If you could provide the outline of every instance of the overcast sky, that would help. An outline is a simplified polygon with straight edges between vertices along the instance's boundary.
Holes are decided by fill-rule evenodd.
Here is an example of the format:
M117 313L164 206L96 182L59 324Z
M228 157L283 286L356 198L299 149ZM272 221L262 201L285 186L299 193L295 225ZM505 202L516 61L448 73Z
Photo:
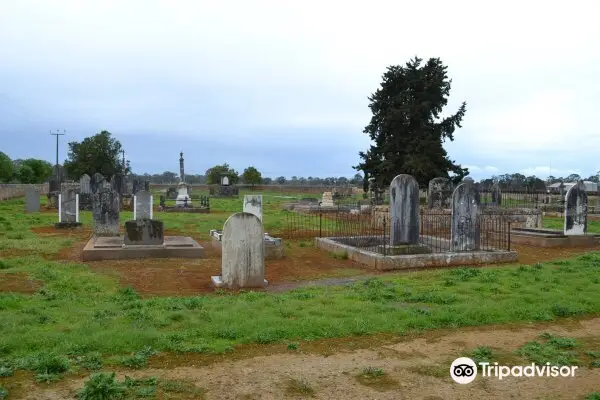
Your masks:
M541 176L579 173L587 177L600 169L600 132L597 121L600 108L600 3L592 1L381 1L259 1L136 1L0 0L0 149L13 158L35 157L55 161L55 139L48 131L67 130L60 143L60 162L66 157L67 141L77 140L108 129L123 143L135 173L178 171L179 150L184 150L187 174L197 174L218 163L227 162L240 171L253 164L267 176L353 176L359 150L366 150L370 142L363 130L370 120L367 97L378 88L387 65L403 64L412 57L441 57L453 82L447 114L454 113L462 101L469 103L462 128L455 133L455 142L445 145L452 159L470 168L474 179L512 172Z

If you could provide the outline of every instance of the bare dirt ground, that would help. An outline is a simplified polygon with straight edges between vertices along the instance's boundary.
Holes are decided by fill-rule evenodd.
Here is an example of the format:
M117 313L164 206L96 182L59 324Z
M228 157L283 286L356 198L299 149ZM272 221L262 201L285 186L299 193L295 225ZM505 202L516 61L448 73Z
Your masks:
M389 335L323 340L299 344L297 351L288 350L285 344L245 346L225 355L217 356L188 355L176 356L163 354L154 357L148 369L137 371L117 371L121 380L126 375L138 378L155 376L159 378L185 381L205 390L205 399L271 399L311 397L317 399L415 399L431 400L456 399L582 399L589 393L600 390L600 369L581 366L576 370L575 377L509 377L502 380L479 375L474 382L464 385L454 384L449 375L449 367L453 360L478 346L489 346L499 355L498 362L503 365L526 365L531 363L518 357L513 353L525 343L537 339L542 332L579 339L587 351L600 351L600 317L584 320L566 320L557 324L502 325L457 330L438 330L411 337L393 337ZM42 400L71 399L87 378L82 376L71 376L56 384L38 384L30 377L20 374L4 379L2 383L19 398ZM380 368L385 372L384 377L369 379L360 376L366 367Z
M0 275L0 292L5 292L22 293L29 294L34 293L43 286L43 282L38 281L29 279L28 275L23 273L4 273Z

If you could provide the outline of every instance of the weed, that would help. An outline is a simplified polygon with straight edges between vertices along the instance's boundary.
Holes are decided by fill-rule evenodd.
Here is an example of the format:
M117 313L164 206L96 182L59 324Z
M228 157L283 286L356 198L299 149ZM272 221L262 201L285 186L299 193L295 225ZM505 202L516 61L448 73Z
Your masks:
M481 362L491 362L493 354L492 349L488 347L483 346L479 346L476 348L467 355L474 360L477 365Z
M349 257L348 252L344 251L342 252L329 252L329 256L332 258L336 259L347 260Z
M379 368L371 367L365 367L362 372L362 376L368 378L375 378L383 376L385 374L383 369Z
M540 365L548 363L552 365L578 365L580 361L576 358L577 353L571 350L577 346L577 342L573 338L556 337L546 333L539 337L545 340L545 344L537 341L528 342L518 350L518 354L526 358L530 361Z
M308 397L314 397L315 391L306 380L300 379L290 379L287 384L286 393L290 395L300 395Z
M0 383L0 400L3 400L8 398L8 394L9 394L8 390L6 390Z
M595 392L588 394L585 398L585 400L600 400L600 392Z
M89 380L85 382L83 389L80 390L77 396L78 400L110 400L122 398L125 393L125 386L117 381L115 379L115 372L110 373L98 373L91 376Z
M287 345L287 349L290 350L292 350L293 351L298 349L298 344L296 343L290 343Z

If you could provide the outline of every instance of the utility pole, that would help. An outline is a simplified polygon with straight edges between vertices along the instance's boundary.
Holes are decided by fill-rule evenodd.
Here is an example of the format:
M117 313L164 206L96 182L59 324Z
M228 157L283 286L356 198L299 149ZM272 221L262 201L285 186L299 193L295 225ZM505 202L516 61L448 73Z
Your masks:
M56 133L52 133L50 130L50 134L56 136L56 175L57 183L60 184L59 169L59 140L59 136L65 135L67 131L63 130L63 133L59 133L59 130L57 129Z
M125 168L126 170L125 161L125 152L123 148L120 152L122 153L122 164L123 174L125 174Z

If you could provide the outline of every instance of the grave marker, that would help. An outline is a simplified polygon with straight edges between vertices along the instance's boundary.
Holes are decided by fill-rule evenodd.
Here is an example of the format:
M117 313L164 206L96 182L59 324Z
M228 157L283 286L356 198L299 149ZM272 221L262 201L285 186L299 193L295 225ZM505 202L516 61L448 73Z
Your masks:
M564 234L567 235L585 235L587 231L587 211L588 201L587 194L585 190L585 185L581 179L576 184L569 188L565 196L565 211Z
M133 209L133 220L149 219L153 219L153 196L149 193L145 191L138 191L134 196Z
M243 208L243 212L252 214L257 216L262 223L262 195L245 195L244 198Z
M37 188L28 186L25 190L25 212L29 213L38 212L40 211L40 193Z
M389 208L390 212L390 242L391 246L404 245L416 245L419 243L420 231L420 216L419 189L417 181L411 175L401 174L395 177L390 185L390 204Z
M59 223L79 223L79 196L74 189L67 189L62 191L59 195L58 203L59 209Z
M427 196L428 208L450 208L452 195L453 191L453 185L451 180L447 178L441 177L436 177L429 182Z
M91 178L89 175L85 174L81 176L79 181L80 185L80 194L90 194L92 193L91 186Z
M113 190L108 190L104 190L94 193L93 198L93 233L97 236L119 236L119 222L120 196Z
M467 181L457 186L452 197L451 236L451 241L452 251L472 251L480 249L479 203L475 185L471 182Z
M228 218L224 225L222 235L222 276L212 276L213 283L216 287L237 288L265 287L267 282L264 278L264 237L263 226L260 220L256 215L242 212L234 214Z

